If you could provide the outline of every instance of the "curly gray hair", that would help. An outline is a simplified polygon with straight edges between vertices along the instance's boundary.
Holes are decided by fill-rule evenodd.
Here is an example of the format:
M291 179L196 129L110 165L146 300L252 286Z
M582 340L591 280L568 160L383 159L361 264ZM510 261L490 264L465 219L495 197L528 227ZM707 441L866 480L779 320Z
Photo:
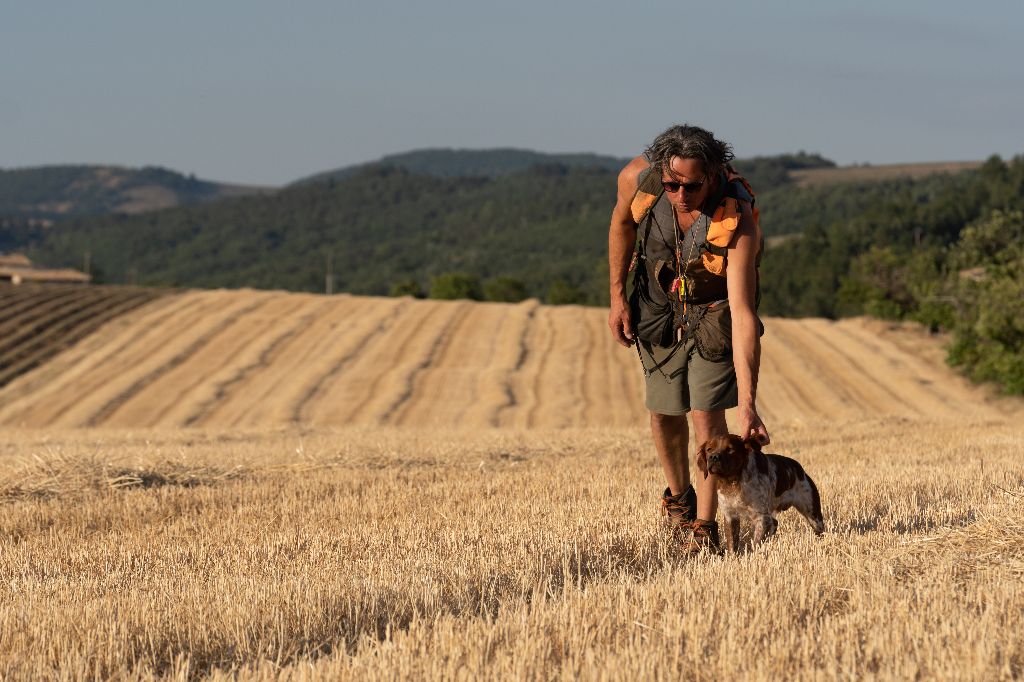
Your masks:
M715 138L711 132L698 126L685 124L672 126L659 135L645 151L645 155L652 165L659 171L669 168L672 157L701 160L706 172L713 177L718 176L735 157L730 143Z

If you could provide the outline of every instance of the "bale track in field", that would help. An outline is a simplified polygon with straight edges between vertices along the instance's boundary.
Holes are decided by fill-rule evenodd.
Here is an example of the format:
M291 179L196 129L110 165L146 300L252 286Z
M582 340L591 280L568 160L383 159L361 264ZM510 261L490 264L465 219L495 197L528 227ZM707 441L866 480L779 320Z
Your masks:
M152 290L92 287L69 290L55 288L45 296L27 289L0 299L4 365L6 373L41 364L0 389L0 424L12 426L257 427L272 425L553 428L633 426L644 423L643 384L637 354L610 341L604 310L574 306L456 302L245 291L193 291L151 302ZM937 340L867 320L767 319L758 405L769 424L863 419L879 416L932 419L999 416L1009 409L943 366ZM44 359L115 314L136 308L42 365Z
M92 333L108 322L164 295L166 290L134 287L66 285L58 284L25 284L0 287L0 386L4 386L19 376L43 364L51 358Z

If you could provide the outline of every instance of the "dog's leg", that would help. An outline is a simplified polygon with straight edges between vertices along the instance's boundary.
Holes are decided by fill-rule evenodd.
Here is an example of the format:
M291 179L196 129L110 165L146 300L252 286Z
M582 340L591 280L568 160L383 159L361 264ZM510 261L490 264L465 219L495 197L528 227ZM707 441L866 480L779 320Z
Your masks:
M755 519L754 524L754 535L752 543L755 547L761 543L774 533L777 526L775 519L769 514L762 514Z
M739 548L739 542L740 520L738 517L725 517L724 520L726 535L726 543L728 551L738 554Z

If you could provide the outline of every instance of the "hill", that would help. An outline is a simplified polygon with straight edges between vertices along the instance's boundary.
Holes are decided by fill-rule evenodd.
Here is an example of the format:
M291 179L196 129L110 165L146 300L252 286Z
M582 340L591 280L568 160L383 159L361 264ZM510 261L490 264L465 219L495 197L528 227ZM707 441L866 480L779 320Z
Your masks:
M544 306L530 300L517 305L243 291L204 291L165 296L115 320L71 349L0 389L0 425L43 427L77 426L250 428L276 425L554 428L640 426L644 421L642 377L635 352L612 343L603 310L573 306ZM870 419L880 414L927 419L994 418L1018 402L991 403L984 392L944 367L935 340L859 319L840 321L767 319L763 346L760 403L765 420L774 424Z
M111 213L136 213L273 191L269 188L227 184L201 180L159 167L132 168L94 165L64 165L14 169L0 169L0 216L27 219L46 223L75 216Z
M462 177L498 177L525 171L535 166L551 165L618 172L629 159L590 153L576 153L554 154L514 148L468 149L435 148L417 150L385 156L376 161L321 172L295 181L292 185L297 185L344 179L357 174L373 166L390 166L407 170L413 173L445 178Z
M969 170L976 170L982 166L983 161L966 161L964 162L941 162L873 165L867 164L839 167L820 167L792 169L789 173L790 180L799 187L805 187L862 182L873 182L904 178L920 178L943 173L956 173Z
M484 280L506 277L520 281L528 296L551 297L553 287L570 293L555 300L602 304L606 299L606 231L615 189L615 171L548 164L496 177L450 178L419 174L392 166L369 166L343 179L297 185L276 193L137 215L82 218L63 222L35 238L34 258L54 265L78 264L86 250L107 281L169 286L281 288L302 291L324 291L327 255L331 256L336 290L381 296L404 282L425 291L435 276L463 271ZM756 180L763 229L769 237L845 223L880 205L901 201L899 210L942 199L942 194L974 182L975 172L873 183L796 188L786 178L791 166L803 162L798 156L750 160L739 168ZM772 312L780 315L785 305L770 303ZM19 234L12 229L8 243L17 242Z

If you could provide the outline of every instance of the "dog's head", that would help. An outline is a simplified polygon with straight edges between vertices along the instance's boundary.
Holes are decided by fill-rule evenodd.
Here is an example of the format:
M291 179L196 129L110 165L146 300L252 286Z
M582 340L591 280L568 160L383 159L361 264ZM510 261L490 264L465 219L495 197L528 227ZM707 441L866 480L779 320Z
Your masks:
M709 474L714 474L727 481L738 480L741 476L748 463L748 459L752 454L761 450L761 446L755 437L744 440L736 435L729 435L713 437L700 446L697 455L697 466L706 479Z

